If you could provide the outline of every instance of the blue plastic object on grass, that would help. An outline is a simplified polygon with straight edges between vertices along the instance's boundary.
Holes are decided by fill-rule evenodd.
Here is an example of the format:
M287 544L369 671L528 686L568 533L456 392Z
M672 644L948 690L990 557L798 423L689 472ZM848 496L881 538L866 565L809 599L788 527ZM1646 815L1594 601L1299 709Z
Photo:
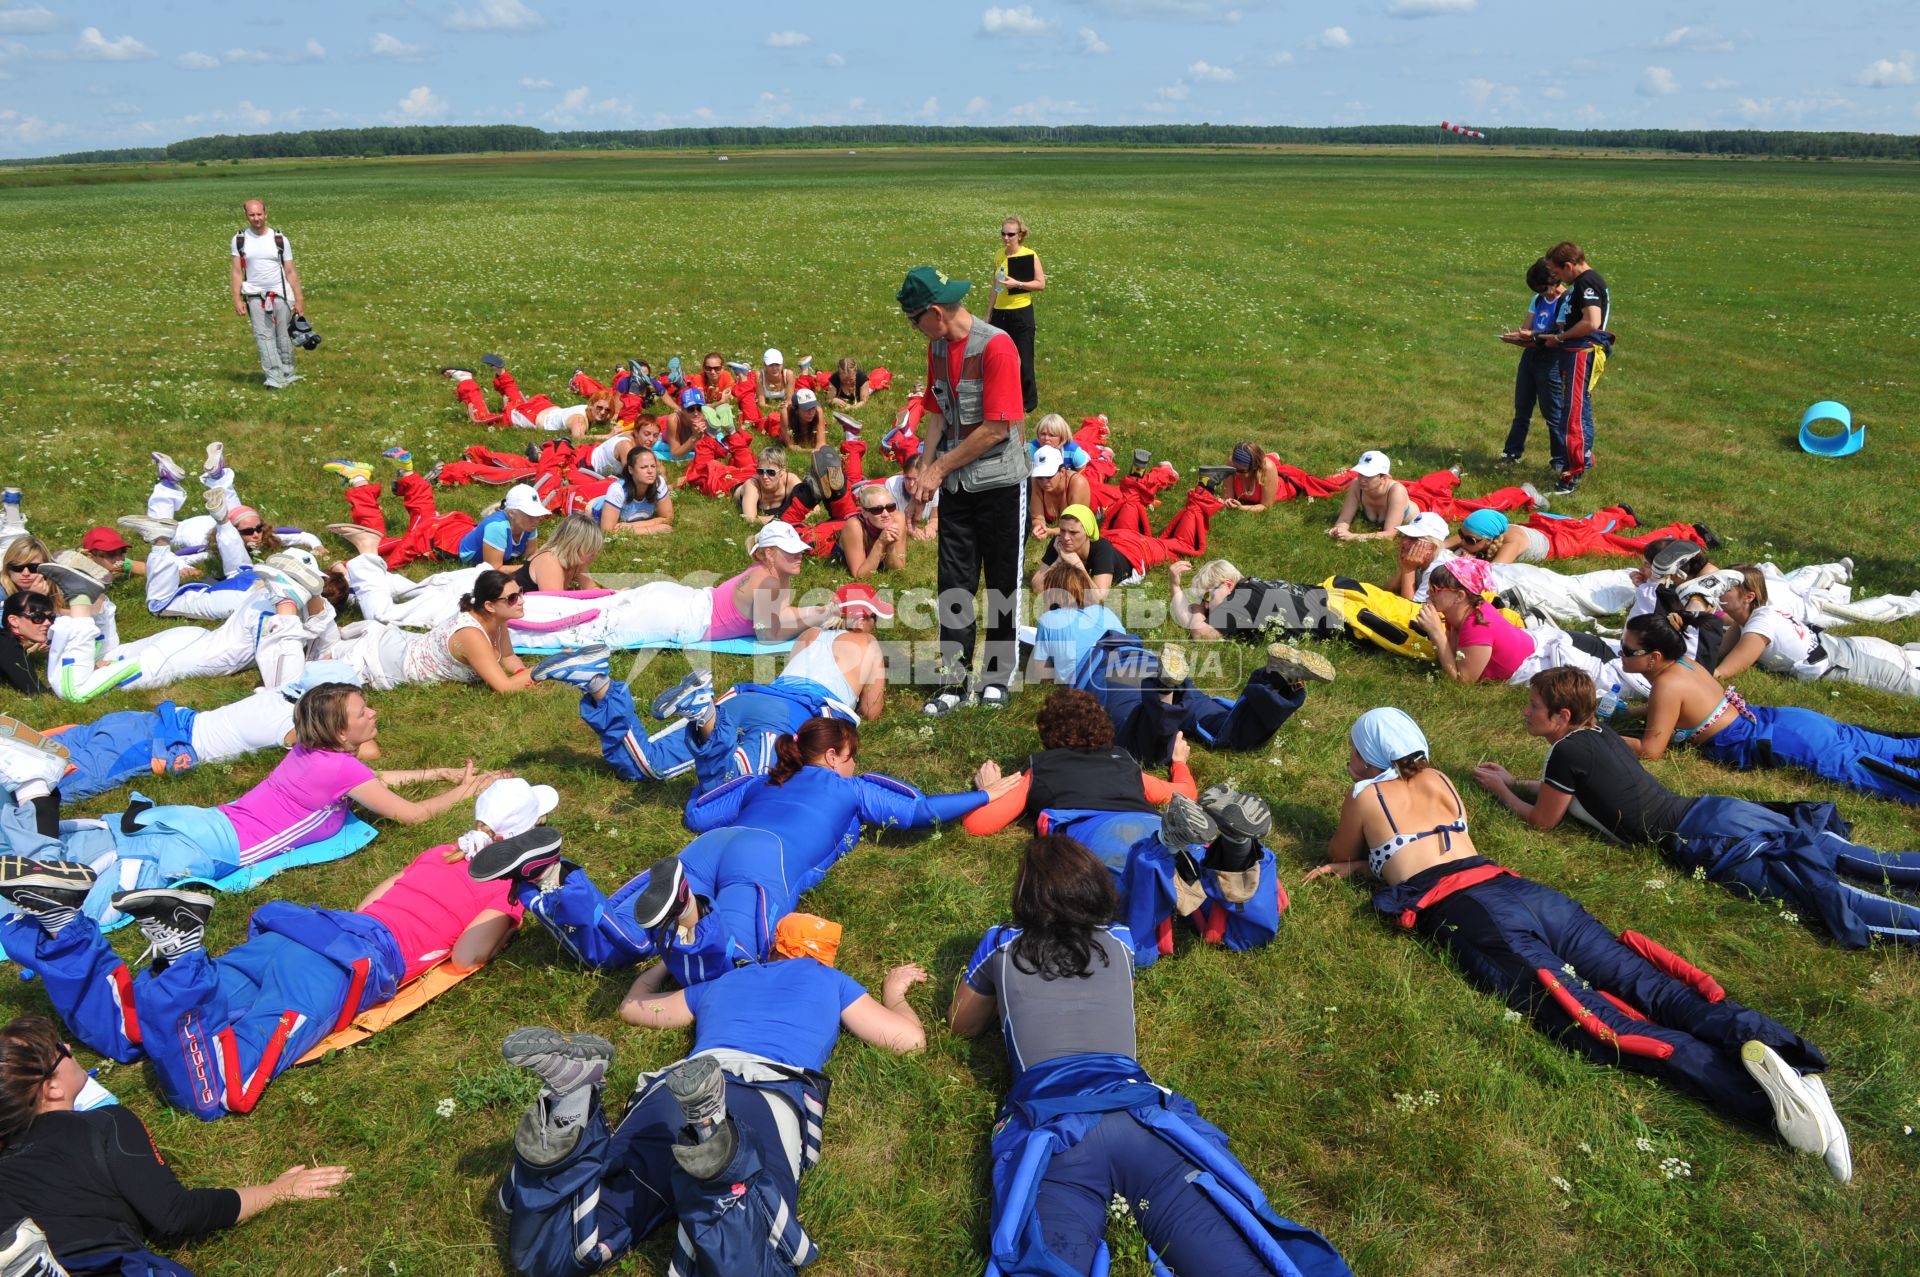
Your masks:
M1803 450L1816 456L1835 457L1848 456L1861 450L1865 442L1865 426L1854 426L1849 408L1836 401L1820 401L1810 406L1803 415L1799 435L1799 443ZM1841 429L1839 433L1825 434L1813 430L1815 423L1836 423Z

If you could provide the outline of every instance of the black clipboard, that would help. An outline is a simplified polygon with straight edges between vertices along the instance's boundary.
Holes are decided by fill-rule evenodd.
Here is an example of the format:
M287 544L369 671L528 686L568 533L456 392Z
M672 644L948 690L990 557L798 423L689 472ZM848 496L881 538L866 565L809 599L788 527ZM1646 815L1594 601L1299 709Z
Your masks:
M1026 283L1033 282L1036 276L1037 255L1030 253L1024 253L1017 256L1008 257L1006 265L1006 273L1011 281Z

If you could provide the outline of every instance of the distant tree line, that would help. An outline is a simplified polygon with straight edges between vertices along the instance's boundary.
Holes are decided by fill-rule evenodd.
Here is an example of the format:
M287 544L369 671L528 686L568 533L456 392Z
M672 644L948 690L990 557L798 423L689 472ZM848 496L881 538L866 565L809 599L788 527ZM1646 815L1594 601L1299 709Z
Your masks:
M1847 132L1637 129L1575 130L1516 128L1489 129L1487 144L1440 133L1433 125L1379 125L1342 127L1236 126L1201 124L944 127L927 125L738 127L550 132L520 125L424 126L321 130L199 137L156 148L131 148L82 152L30 160L4 160L1 164L84 164L156 161L204 162L244 159L438 155L463 153L633 149L975 144L1035 146L1107 146L1293 144L1352 145L1423 145L1478 146L1492 144L1532 147L1653 150L1700 154L1818 158L1920 159L1920 136Z

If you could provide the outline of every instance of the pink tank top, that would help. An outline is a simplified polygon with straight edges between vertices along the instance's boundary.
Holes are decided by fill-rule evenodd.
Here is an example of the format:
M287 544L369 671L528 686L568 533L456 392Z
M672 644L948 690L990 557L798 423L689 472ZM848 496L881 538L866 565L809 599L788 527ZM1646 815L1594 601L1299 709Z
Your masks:
M711 597L711 614L705 638L709 641L752 636L755 631L751 619L740 612L734 598L736 586L751 571L752 567L713 587Z

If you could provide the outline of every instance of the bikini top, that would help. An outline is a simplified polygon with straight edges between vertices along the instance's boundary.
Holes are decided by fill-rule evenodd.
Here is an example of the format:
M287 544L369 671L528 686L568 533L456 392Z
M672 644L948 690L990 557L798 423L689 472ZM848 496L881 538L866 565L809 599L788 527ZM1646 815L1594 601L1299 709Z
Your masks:
M1377 786L1373 786L1373 792L1394 833L1387 841L1368 850L1368 865L1376 877L1384 877L1384 867L1400 850L1415 842L1437 835L1443 838L1443 849L1450 850L1452 833L1467 833L1468 823L1460 798L1443 772L1442 777L1453 796L1458 814L1454 820L1419 832L1400 832Z
M1713 725L1730 706L1736 713L1751 715L1737 691L1729 686L1725 691L1710 713L1694 726L1686 728L1674 728L1671 739L1674 744L1685 744L1696 734ZM1675 663L1692 668L1696 668L1689 662L1683 660Z

